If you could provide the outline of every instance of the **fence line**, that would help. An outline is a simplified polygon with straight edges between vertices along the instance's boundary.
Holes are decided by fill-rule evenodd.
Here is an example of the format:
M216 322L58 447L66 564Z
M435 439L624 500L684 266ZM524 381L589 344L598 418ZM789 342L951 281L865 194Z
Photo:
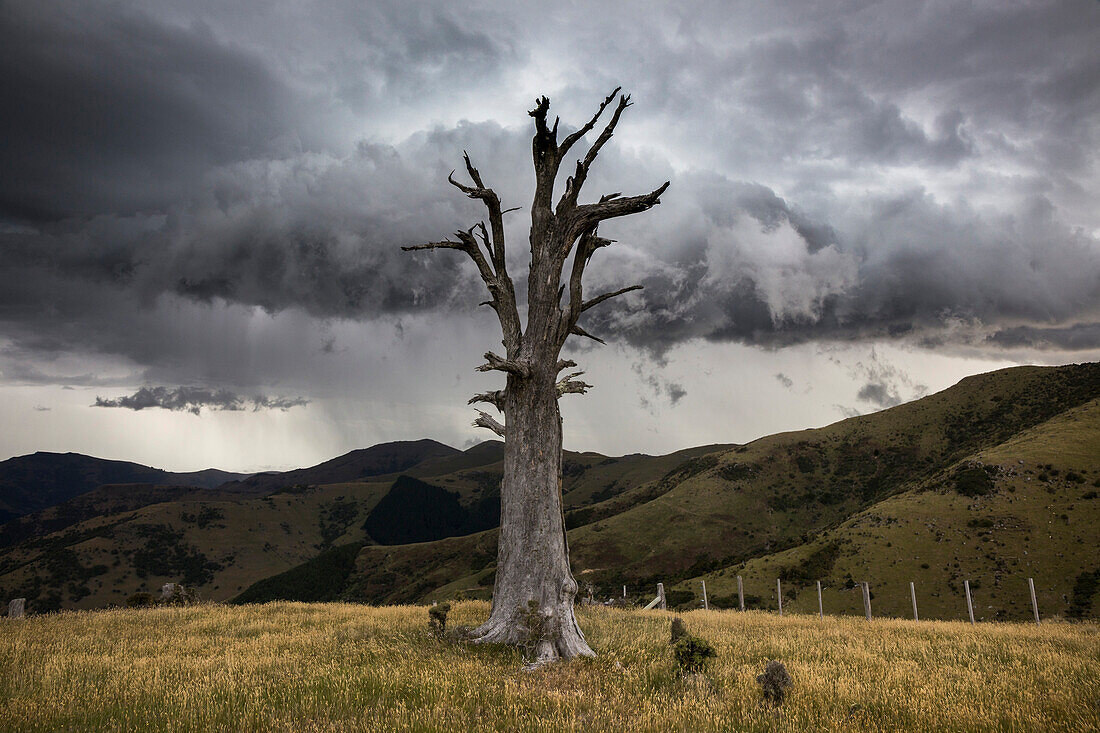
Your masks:
M865 617L867 621L873 621L869 581L861 581L856 586L861 592ZM1036 625L1041 623L1033 577L1027 578L1031 607ZM657 583L657 596L644 609L658 607L663 610L667 610L667 601L663 583ZM970 623L976 624L969 578L964 583L964 592L967 608L967 615ZM908 581L914 622L920 620L914 581ZM743 577L737 574L738 610L745 611L745 599ZM817 593L819 619L824 617L822 586L821 580L815 581ZM782 579L776 578L777 605L779 616L783 615ZM709 601L705 579L700 579L702 591L702 608L709 611ZM627 586L623 585L623 598L627 598Z

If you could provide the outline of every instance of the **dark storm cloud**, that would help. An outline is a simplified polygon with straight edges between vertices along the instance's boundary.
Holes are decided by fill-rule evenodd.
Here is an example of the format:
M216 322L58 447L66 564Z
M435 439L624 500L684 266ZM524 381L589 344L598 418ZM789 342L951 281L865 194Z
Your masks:
M203 408L225 411L241 411L250 406L255 411L270 409L287 410L294 407L307 405L309 401L302 398L271 397L260 395L245 397L226 389L215 390L195 387L180 387L172 389L162 386L140 388L135 394L112 398L95 397L94 407L122 408L138 411L149 408L158 408L174 411L187 411L199 416Z
M636 99L588 183L589 194L643 191L673 179L659 209L605 227L621 243L600 253L590 269L591 292L641 282L645 288L585 316L591 331L661 354L687 340L735 341L772 347L813 340L897 339L985 348L1087 349L1100 347L1100 247L1094 215L1099 108L1096 4L1049 7L958 4L928 14L905 4L787 7L780 4L657 6L624 28L609 9L562 10L550 18L533 6L448 8L393 3L247 6L103 3L91 10L45 1L0 6L0 69L6 104L0 140L0 334L32 360L80 350L124 357L138 370L182 363L185 348L201 353L190 363L244 363L205 337L211 312L298 312L322 321L472 310L483 286L458 253L401 254L399 245L437 239L482 217L481 210L444 182L466 148L508 206L527 206L531 185L526 97L493 103L501 87L531 96L553 85L564 128L582 122L609 88L622 81ZM512 272L523 276L526 241L522 211L509 216ZM682 387L657 383L653 393L678 401ZM454 108L493 121L457 123ZM3 363L6 380L21 370L13 357Z
M207 26L172 27L115 4L99 4L82 12L70 4L46 0L32 3L4 3L0 10L0 71L5 113L0 119L0 216L35 221L163 207L176 197L187 194L210 167L232 161L274 155L287 148L297 122L292 96L256 56L219 41Z
M645 286L630 310L604 311L591 316L596 333L622 333L630 342L659 352L689 336L776 346L817 339L937 338L998 346L1014 345L1013 329L994 337L1000 325L1015 322L1042 329L1029 344L1065 348L1098 348L1097 330L1074 324L1100 313L1100 242L1060 221L1048 199L1033 197L1013 213L980 212L962 203L942 204L920 189L885 197L867 197L852 201L835 221L811 224L806 216L764 187L684 174L662 204L678 211L666 217L654 215L651 256L672 259L646 269L609 251L612 272L633 271ZM631 232L642 242L648 236L639 228Z

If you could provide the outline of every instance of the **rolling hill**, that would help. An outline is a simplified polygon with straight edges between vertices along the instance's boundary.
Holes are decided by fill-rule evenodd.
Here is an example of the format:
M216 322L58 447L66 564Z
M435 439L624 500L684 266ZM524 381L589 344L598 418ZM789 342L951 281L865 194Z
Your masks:
M211 469L187 473L174 473L130 462L108 460L72 453L38 452L0 462L0 523L58 504L106 484L150 483L171 486L186 486L212 488L228 481L243 479L248 475Z
M1018 618L1027 612L1019 584L1034 575L1045 613L1096 615L1098 521L1095 482L1100 481L1100 364L1019 368L970 377L942 392L895 408L816 429L769 436L748 444L704 446L663 456L566 453L563 457L563 492L571 555L578 580L598 593L619 594L624 583L640 598L664 581L673 604L695 605L703 578L716 605L729 604L736 575L744 576L751 605L775 605L775 577L784 577L784 603L801 611L816 608L813 580L825 582L827 610L859 611L855 581L871 581L876 612L901 615L908 609L908 580L920 581L922 615L958 618L958 585L969 578L985 618ZM0 552L0 598L24 595L36 610L121 604L129 594L175 580L196 586L203 597L219 600L355 600L381 604L460 596L488 598L492 590L503 444L493 440L461 452L430 440L370 447L306 469L187 489L148 483L103 487L0 527L13 544Z
M745 445L698 455L653 482L636 481L624 493L568 514L571 557L578 580L610 594L627 585L651 596L655 582L680 583L680 604L696 602L700 576L736 567L755 559L764 560L786 550L807 557L828 542L821 537L846 523L887 510L912 492L945 491L973 461L1027 461L1038 481L1038 462L1091 483L1100 477L1100 439L1095 428L1100 415L1092 406L1100 396L1100 364L1046 368L1020 367L971 377L935 395L871 415L848 419L824 428L769 436ZM492 532L430 543L397 547L364 546L349 581L345 597L385 602L454 594L487 597L491 589L494 536ZM1035 572L1049 613L1069 613L1079 577L1086 589L1100 559L1092 487L1072 481L1049 481L1043 490L1047 505L1063 507L1053 528L1042 551L1043 558L1062 556L1067 562ZM965 512L947 512L938 528L959 537L981 531L974 523L997 522L992 498ZM947 595L958 584L963 555L985 556L989 548L959 544L960 565L924 574L930 590ZM774 594L774 571L761 565L756 581L759 595ZM871 580L865 569L885 562L886 554L865 555L866 568L852 568L858 580ZM1059 452L1069 431L1082 448L1072 461ZM928 603L927 613L956 617L956 606ZM1003 611L1015 617L1027 611L1018 604ZM718 583L712 594L728 596L728 586ZM905 608L898 602L881 609L899 613ZM1093 615L1096 601L1079 600ZM847 594L844 608L859 610ZM1009 491L995 484L990 496ZM896 594L904 601L907 586ZM874 536L878 526L863 531Z

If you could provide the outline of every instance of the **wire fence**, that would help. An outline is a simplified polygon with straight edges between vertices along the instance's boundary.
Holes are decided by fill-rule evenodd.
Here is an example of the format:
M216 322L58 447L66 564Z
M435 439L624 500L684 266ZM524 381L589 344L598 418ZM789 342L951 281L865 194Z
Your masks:
M863 612L867 621L873 620L871 584L867 581L863 581L846 590L860 590ZM744 578L739 574L736 578L737 586L737 606L734 610L746 611L746 599L756 602L749 605L759 605L761 598L754 596L746 596ZM967 618L971 624L977 623L969 579L963 581L963 597L965 598ZM663 583L657 583L657 594L644 608L648 610L653 608L668 609L668 600ZM1040 625L1041 619L1036 596L1034 580L1028 576L1027 585L1031 609L1035 623ZM775 607L761 610L776 610L781 617L784 612L784 594L782 580L776 577L775 584ZM909 598L912 608L912 620L920 621L917 592L915 582L908 582ZM815 584L817 600L817 610L819 617L824 617L823 586L819 579ZM710 603L705 580L701 580L701 609L710 610ZM625 602L628 597L628 588L625 584L622 588L622 597Z

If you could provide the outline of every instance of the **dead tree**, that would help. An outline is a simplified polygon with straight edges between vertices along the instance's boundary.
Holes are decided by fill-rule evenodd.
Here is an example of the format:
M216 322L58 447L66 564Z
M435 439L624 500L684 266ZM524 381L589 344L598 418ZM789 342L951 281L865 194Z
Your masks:
M549 98L539 98L530 114L536 126L532 146L536 185L531 211L530 246L526 327L521 323L513 282L507 270L502 204L464 152L465 167L471 184L460 183L451 173L449 183L486 206L488 221L456 232L453 239L407 247L403 250L459 249L472 259L490 295L484 304L496 311L503 334L504 357L488 352L478 371L501 371L507 376L505 389L475 395L468 403L488 403L505 416L504 424L482 410L473 425L488 428L504 439L505 446L497 568L490 619L472 633L479 642L520 645L530 641L530 601L535 601L541 617L537 656L539 662L594 655L576 622L573 607L578 586L570 571L561 488L562 428L558 400L564 394L584 394L590 386L577 378L584 372L560 373L577 365L573 361L559 359L561 349L571 335L602 341L578 324L582 314L605 301L640 288L638 284L586 299L582 282L585 270L595 251L614 242L596 234L601 221L646 211L657 204L668 182L649 193L625 197L618 193L603 195L596 202L582 203L579 197L594 160L613 133L623 111L631 104L629 95L620 95L607 123L565 182L565 191L555 205L552 199L559 168L573 146L591 131L619 93L618 87L602 102L593 117L579 129L558 142L558 118L548 127Z

